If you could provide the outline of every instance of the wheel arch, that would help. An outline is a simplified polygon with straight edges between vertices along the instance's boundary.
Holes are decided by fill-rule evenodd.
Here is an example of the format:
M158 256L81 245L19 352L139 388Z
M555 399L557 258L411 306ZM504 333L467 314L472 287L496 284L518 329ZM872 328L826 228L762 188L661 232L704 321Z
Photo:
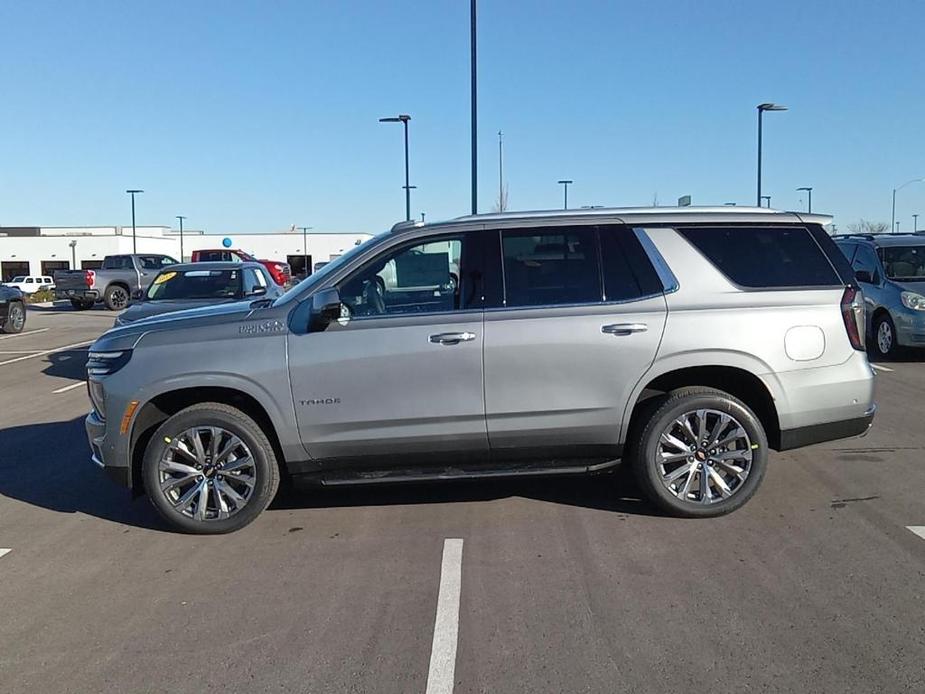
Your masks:
M184 387L165 391L154 396L140 406L133 420L130 442L131 485L134 495L140 495L144 493L141 468L145 450L157 428L171 416L191 405L206 402L222 403L236 408L249 416L261 428L273 447L276 458L281 468L281 474L285 472L285 460L276 428L266 408L252 395L237 388L225 386L208 386L204 387Z
M632 432L645 421L645 415L655 399L664 394L682 387L697 386L712 388L726 392L742 401L753 410L764 428L771 448L779 451L781 440L780 420L776 400L767 383L750 370L743 367L718 364L680 367L661 372L657 375L648 374L640 383L631 402L628 419L624 424L623 431L627 432L625 440L631 440Z

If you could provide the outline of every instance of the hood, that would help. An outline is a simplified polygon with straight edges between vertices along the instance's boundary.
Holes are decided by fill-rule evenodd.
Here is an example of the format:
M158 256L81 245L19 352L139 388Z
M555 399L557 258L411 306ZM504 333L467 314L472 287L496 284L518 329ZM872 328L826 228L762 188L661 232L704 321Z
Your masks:
M125 325L140 320L163 314L186 311L193 309L222 305L237 302L233 298L231 299L197 299L163 300L146 301L133 305L123 312L116 320L116 325Z
M250 308L251 301L237 301L232 303L228 303L157 314L145 318L141 318L122 326L115 326L99 338L98 342L107 344L107 349L121 349L131 347L144 333L152 331L166 331L205 327L215 324L221 324L237 320L242 320L255 310Z

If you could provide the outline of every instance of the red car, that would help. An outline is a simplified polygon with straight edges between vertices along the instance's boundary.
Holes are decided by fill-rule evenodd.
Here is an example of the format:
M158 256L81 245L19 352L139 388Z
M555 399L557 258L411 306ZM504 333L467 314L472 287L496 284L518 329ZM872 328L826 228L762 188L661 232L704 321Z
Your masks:
M291 281L291 272L290 267L287 263L271 260L260 260L239 249L208 249L192 251L191 262L256 262L261 264L266 268L273 279L279 286L285 286Z

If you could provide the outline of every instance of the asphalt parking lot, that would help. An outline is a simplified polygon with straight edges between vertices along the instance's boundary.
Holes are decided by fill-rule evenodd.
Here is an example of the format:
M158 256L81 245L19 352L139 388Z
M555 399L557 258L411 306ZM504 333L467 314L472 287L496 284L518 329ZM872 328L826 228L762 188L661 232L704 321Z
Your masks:
M474 483L353 490L287 491L254 524L231 536L191 537L167 532L144 499L133 500L90 463L82 422L89 405L82 379L87 345L113 323L110 311L30 310L24 334L0 337L0 692L190 692L194 691L417 692L432 691L479 692L805 692L925 692L925 527L922 402L925 391L925 363L911 359L878 366L879 413L871 435L774 456L762 489L746 507L725 518L698 521L664 518L640 499L633 484L621 474L582 479Z

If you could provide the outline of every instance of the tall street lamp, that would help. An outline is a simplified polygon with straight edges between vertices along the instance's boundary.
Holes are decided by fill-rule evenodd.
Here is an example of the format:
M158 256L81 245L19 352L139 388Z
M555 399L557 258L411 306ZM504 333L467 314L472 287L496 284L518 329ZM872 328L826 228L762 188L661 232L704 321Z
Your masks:
M307 230L314 228L310 226L303 226L299 227L303 233L303 266L304 276L307 277L309 276L308 260L307 247Z
M143 193L145 191L138 189L130 189L125 192L131 195L132 223L133 237L133 253L137 253L136 240L136 228L135 205L135 195Z
M795 190L799 191L803 191L807 192L808 196L808 207L807 212L810 213L812 212L812 193L813 187L800 187Z
M478 204L477 167L478 163L477 158L477 0L470 0L470 98L471 112L470 116L471 126L471 214L477 214Z
M898 233L900 228L900 223L901 222L897 221L895 223L895 232Z
M757 167L757 196L758 206L761 207L762 189L762 119L764 111L786 111L788 107L771 103L762 103L757 106L758 116L758 144Z
M72 257L72 261L71 270L77 270L76 259L76 252L77 240L72 240L68 243L71 250Z
M405 186L404 184L406 203L406 221L410 221L411 217L410 212L410 193L411 187L409 184L409 153L408 124L411 118L408 114L401 114L395 117L388 117L380 118L378 122L402 122L404 129L404 151L405 173Z
M563 209L568 209L568 185L572 184L574 180L559 180L557 183L563 185L564 191L564 204Z
M918 214L914 214L912 215L914 222L914 233L917 233L917 219L919 215Z
M925 182L925 178L916 178L908 181L899 186L893 188L892 195L891 231L895 225L895 218L896 196L897 191L913 183L921 182Z
M760 200L764 200L766 203L766 207L770 208L771 206L771 196L767 196L764 195L760 196ZM759 208L761 206L760 202L759 204Z
M183 221L187 217L182 215L177 215L176 217L179 221L180 250L180 260L181 264L184 260L183 245Z

